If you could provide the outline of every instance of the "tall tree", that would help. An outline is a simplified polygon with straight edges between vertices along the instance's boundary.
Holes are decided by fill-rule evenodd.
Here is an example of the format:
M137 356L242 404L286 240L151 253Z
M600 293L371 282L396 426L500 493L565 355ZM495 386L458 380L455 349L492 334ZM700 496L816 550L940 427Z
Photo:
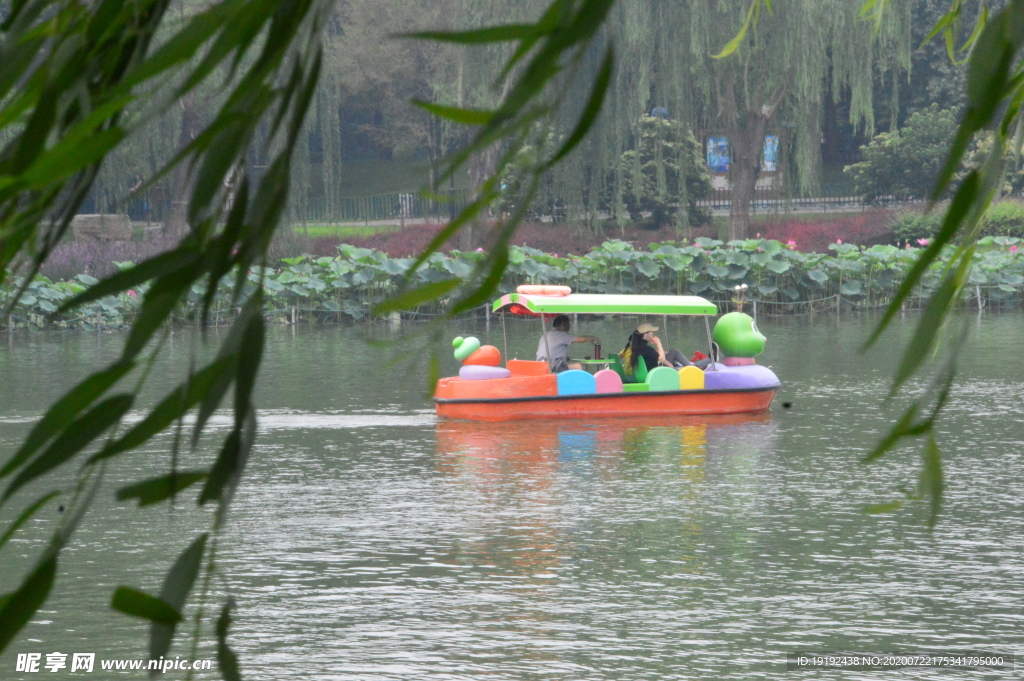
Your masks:
M620 0L608 28L621 53L612 97L632 108L662 106L697 130L726 135L730 143L732 196L729 229L730 239L744 238L748 232L750 204L761 167L764 135L779 131L781 121L794 124L788 147L798 188L813 189L820 164L820 120L830 81L832 96L850 95L850 120L872 131L874 127L872 96L874 79L880 74L904 71L910 64L910 1L890 2L886 21L877 28L859 16L863 0L775 0L768 8L750 0L684 0L656 3L645 0ZM613 136L623 136L640 113L621 109L616 121L606 116L605 123L618 129Z

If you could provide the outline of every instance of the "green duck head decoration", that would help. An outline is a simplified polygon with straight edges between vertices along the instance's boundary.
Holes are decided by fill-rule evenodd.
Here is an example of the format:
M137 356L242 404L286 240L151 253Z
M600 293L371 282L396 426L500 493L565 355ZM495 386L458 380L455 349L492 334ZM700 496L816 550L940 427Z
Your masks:
M766 343L766 337L758 330L753 318L742 312L733 312L724 315L716 322L713 332L713 339L718 345L723 355L727 357L750 358L756 357L764 351Z

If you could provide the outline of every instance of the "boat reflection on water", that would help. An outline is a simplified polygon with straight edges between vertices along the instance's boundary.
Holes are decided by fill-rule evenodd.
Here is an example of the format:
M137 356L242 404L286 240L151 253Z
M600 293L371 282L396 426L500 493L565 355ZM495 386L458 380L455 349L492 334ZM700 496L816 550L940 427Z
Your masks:
M646 418L641 424L637 419L609 419L591 422L581 421L541 420L518 422L439 421L436 425L436 450L442 461L452 462L451 457L504 461L508 464L549 464L589 460L603 456L623 457L633 462L676 453L683 464L698 465L703 463L710 451L725 450L766 441L774 430L770 411L757 413L703 416Z
M559 574L572 574L586 564L589 570L643 570L630 562L642 555L672 560L678 574L701 572L711 546L740 556L757 548L748 533L726 530L756 524L752 513L772 467L778 426L767 411L753 414L651 419L609 419L589 422L544 420L509 422L440 421L436 425L436 467L456 501L453 506L471 529L473 539L460 542L459 560L505 574L515 575L538 584ZM607 546L637 547L636 552L620 551L620 559L610 560L606 554ZM509 531L509 518L514 518L514 531Z

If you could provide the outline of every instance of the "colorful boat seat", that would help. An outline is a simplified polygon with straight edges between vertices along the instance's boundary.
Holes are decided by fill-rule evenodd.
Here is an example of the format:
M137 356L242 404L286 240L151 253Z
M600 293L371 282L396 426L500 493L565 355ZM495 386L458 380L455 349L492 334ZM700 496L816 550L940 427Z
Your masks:
M680 390L701 390L705 388L705 376L704 371L697 367L691 365L679 369L678 374L679 376Z
M613 370L620 375L624 383L643 383L646 379L648 371L645 362L639 360L632 376L626 374L625 370L621 362L621 358L616 354L612 354L610 357L609 369Z
M623 391L627 392L650 391L650 386L645 383L628 383L623 385Z
M558 391L558 395L593 394L597 392L595 377L588 372L581 370L568 370L557 374Z
M611 369L603 369L596 372L594 375L597 393L619 393L623 392L623 382L619 374Z
M645 381L648 384L651 391L678 391L680 388L680 379L677 370L668 367L660 366L650 371L647 375ZM638 365L643 362L638 362Z

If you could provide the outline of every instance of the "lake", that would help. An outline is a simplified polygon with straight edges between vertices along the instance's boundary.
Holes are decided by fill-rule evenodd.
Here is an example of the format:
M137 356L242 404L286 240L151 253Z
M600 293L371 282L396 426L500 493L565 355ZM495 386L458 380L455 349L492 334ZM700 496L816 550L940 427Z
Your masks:
M915 318L897 319L892 331L866 356L856 352L875 320L864 316L759 318L769 348L759 361L772 366L784 384L770 412L747 416L489 424L437 422L427 397L422 338L399 345L406 357L389 366L396 349L375 342L397 339L413 327L273 327L258 386L259 440L215 555L220 574L210 586L213 608L229 593L238 603L230 638L247 679L581 679L772 678L785 674L786 652L942 653L961 650L1024 654L1024 533L1022 316L966 315L969 328L959 377L938 433L945 466L946 494L938 526L929 532L922 503L893 514L868 515L862 507L897 499L916 483L920 444L911 444L872 466L860 463L906 402L885 400L900 349ZM98 659L143 659L147 653L146 625L109 609L110 593L121 583L156 594L172 560L212 519L212 511L195 507L195 487L170 504L138 509L113 500L114 489L168 471L171 436L165 436L110 466L99 499L63 555L53 596L0 659L2 679L50 678L51 674L14 673L16 653L94 652ZM21 333L0 337L0 459L7 459L49 402L120 351L121 333ZM59 517L54 502L0 552L0 591L13 589ZM196 333L180 329L153 374L148 404L171 388L203 347ZM503 348L501 324L479 320L450 325L436 342L447 375L458 367L446 345L453 336L472 334ZM580 320L574 331L601 338L605 352L620 348L635 320ZM659 335L688 353L705 347L703 324L672 321ZM516 321L507 328L510 355L532 359L540 324ZM230 420L217 416L196 455L181 468L207 466ZM37 484L0 509L3 525L47 487ZM879 678L879 671L793 671L800 678ZM187 656L194 607L188 608L171 656ZM940 678L963 672L917 668L899 671L900 678ZM214 657L208 623L198 657ZM993 670L977 678L1009 678L1014 672Z

